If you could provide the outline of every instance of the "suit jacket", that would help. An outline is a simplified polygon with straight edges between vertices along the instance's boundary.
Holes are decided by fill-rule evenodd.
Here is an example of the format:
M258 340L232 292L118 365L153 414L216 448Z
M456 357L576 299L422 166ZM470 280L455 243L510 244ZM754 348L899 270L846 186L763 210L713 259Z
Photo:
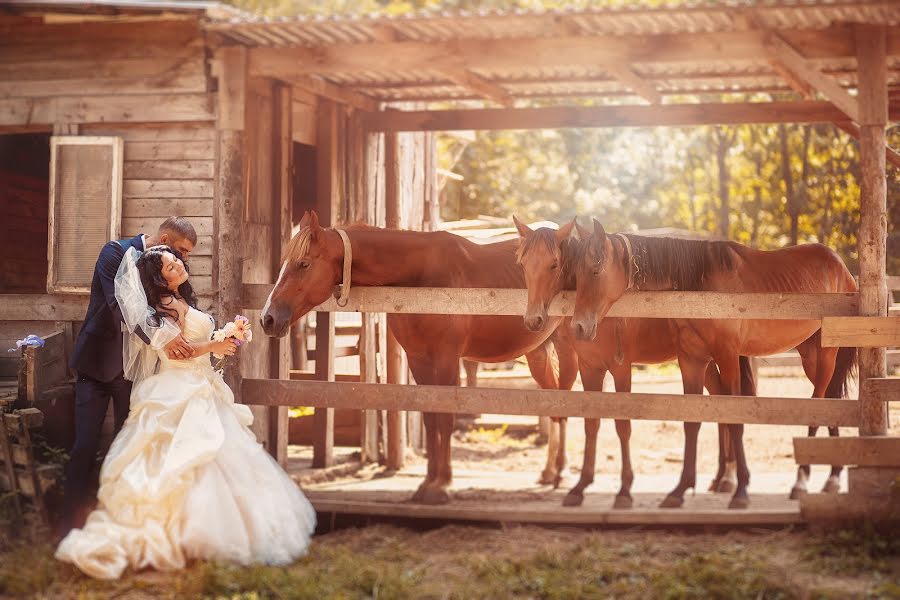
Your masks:
M70 366L81 374L100 381L111 381L123 373L123 343L122 326L124 319L115 297L115 277L126 251L132 247L143 251L142 234L130 239L108 242L102 249L96 264L92 281L89 307L75 346Z

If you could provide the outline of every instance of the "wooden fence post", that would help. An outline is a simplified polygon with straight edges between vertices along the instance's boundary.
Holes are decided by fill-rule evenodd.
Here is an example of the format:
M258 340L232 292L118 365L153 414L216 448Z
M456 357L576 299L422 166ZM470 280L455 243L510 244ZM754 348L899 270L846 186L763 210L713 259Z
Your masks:
M216 185L217 201L214 205L214 255L216 259L213 269L215 287L218 291L215 306L218 319L230 318L242 311L242 271L243 213L245 201L244 160L245 138L244 134L247 69L247 56L245 47L223 47L217 51L215 66L218 83L218 100ZM225 367L225 380L235 394L235 401L240 403L241 389L241 377L238 361L233 361Z
M887 122L886 47L886 32L883 26L855 25L858 68L859 90L858 96L860 125L860 202L861 214L858 241L858 251L860 266L860 314L866 316L887 316L888 296L886 281L886 208L885 129ZM859 352L860 376L860 435L885 435L887 431L887 404L876 397L870 397L862 392L866 378L886 377L886 356L884 348L861 348Z
M400 225L401 202L398 134L393 133L385 134L385 186L386 208L386 228L391 229L398 229ZM404 463L405 432L403 411L387 411L387 468L395 470L402 468ZM403 383L403 360L402 349L393 335L388 330L387 343L387 383Z

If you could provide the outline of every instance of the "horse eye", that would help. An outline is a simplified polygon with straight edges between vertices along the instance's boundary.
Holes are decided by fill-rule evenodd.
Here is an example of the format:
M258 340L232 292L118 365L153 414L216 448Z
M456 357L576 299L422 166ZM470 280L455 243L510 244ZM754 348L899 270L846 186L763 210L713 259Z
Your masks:
M301 262L300 260L299 266L301 269L305 269L309 268L310 264L310 261L306 260L302 260Z
M555 270L558 268L558 264L559 263L555 262L550 266L550 270Z
M602 269L599 267L595 267L593 270L593 274L594 276L598 276L602 273Z

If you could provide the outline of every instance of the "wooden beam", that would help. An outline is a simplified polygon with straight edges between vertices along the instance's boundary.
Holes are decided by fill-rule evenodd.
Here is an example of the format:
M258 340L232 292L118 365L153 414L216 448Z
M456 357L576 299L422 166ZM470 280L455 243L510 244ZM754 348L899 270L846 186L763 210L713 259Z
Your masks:
M900 317L844 317L825 317L822 322L822 345L828 347L842 347L873 348L896 347L900 346ZM886 376L886 372L871 376L882 378Z
M629 65L607 64L602 66L609 75L631 88L636 94L651 104L660 104L662 101L662 95L658 92L653 84L639 76Z
M875 331L880 330L882 343L871 344L879 335L868 336L869 344L855 344L862 348L859 353L859 368L860 380L885 377L887 373L885 346L900 346L900 318L887 318L889 299L886 279L887 189L885 162L886 128L888 116L888 106L886 64L886 28L881 26L856 25L855 30L859 86L859 112L855 120L860 126L860 221L858 236L860 314L884 319L883 325L873 325ZM883 435L887 433L888 418L887 405L864 396L861 400L860 435ZM864 331L870 327L862 326Z
M794 73L780 60L771 56L768 61L773 70L797 93L805 100L812 100L814 95L814 91L811 85L807 82L803 80Z
M601 106L585 107L567 106L536 108L496 109L471 109L428 111L383 111L366 116L366 125L372 131L393 131L513 130L518 129L616 127L636 127L791 123L830 123L848 121L846 116L830 102L790 102L674 104L657 106ZM890 117L900 119L900 110L894 109Z
M380 106L378 101L368 96L328 81L319 77L312 76L309 72L303 69L301 64L294 62L288 55L296 55L307 50L298 48L265 48L266 52L260 52L263 48L250 49L249 71L254 76L275 78L314 94L361 110L373 112L379 110ZM272 54L270 50L280 51Z
M807 495L800 499L800 509L803 521L807 523L826 525L832 528L839 524L844 525L861 522L870 523L882 520L887 521L896 519L896 510L890 500L885 500L881 498L863 497L853 494L841 494L817 493Z
M445 77L454 83L484 97L504 106L511 107L515 100L505 91L501 85L491 82L468 70L464 69L448 69L441 72Z
M335 383L253 379L244 379L244 397L272 406L294 406L299 405L340 409L376 409L479 414L483 413L548 416L734 423L829 426L857 426L859 418L858 402L854 400L724 396L565 391L529 389L463 388L453 386Z
M795 459L798 464L821 465L850 465L878 467L876 466L895 467L900 466L900 437L861 437L857 438L839 437L817 438L797 437L793 439Z
M769 56L780 62L793 73L821 93L851 119L855 121L859 120L859 110L856 99L851 96L833 79L821 72L801 54L777 33L771 32L766 34L764 45Z
M704 62L713 57L718 60L753 60L765 54L764 33L755 31L721 31L721 32L648 35L529 37L494 39L465 39L442 42L404 41L338 44L308 48L258 47L250 50L253 69L265 68L270 75L278 78L301 74L350 74L384 70L386 66L396 72L459 69L515 70L527 66L534 69L561 67L593 67L610 64ZM853 57L854 53L852 33L845 27L838 26L821 30L795 30L779 32L790 45L803 48L809 58Z
M662 292L628 292L610 309L609 316L621 317L757 319L792 320L854 315L858 314L857 295L852 293L828 294L794 294L691 292L666 291ZM523 289L459 288L353 287L346 308L337 307L333 298L315 309L333 312L349 311L409 314L447 314L524 315L528 293ZM271 291L271 285L247 284L245 288L244 307L250 309L260 308ZM572 316L574 306L574 292L562 292L551 302L548 313L552 316Z

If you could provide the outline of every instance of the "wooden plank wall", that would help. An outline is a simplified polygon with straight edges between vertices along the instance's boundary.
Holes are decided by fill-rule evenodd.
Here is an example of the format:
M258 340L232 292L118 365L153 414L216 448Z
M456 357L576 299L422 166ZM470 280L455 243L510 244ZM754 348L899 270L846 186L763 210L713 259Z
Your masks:
M21 23L0 25L0 127L12 127L101 122L182 122L211 119L214 115L206 68L205 41L196 21L186 20L156 21L122 23L90 22L61 24Z
M84 135L117 135L125 139L122 236L151 232L165 217L175 214L189 217L197 230L199 242L190 261L195 291L200 297L201 308L210 309L214 298L213 237L215 149L214 106L207 66L205 39L196 21L180 20L126 23L92 22L53 24L8 22L0 26L0 134L30 131ZM63 322L0 321L0 339L6 341L27 333L41 333L66 326ZM67 329L77 335L78 322Z
M198 234L198 242L189 260L192 284L200 302L200 307L206 311L212 308L214 296L213 275L213 246L215 151L215 129L213 123L188 123L133 126L84 125L80 130L86 135L111 135L124 137L123 215L121 229L122 237L131 237L140 233L152 234L166 217L176 215L188 217Z

